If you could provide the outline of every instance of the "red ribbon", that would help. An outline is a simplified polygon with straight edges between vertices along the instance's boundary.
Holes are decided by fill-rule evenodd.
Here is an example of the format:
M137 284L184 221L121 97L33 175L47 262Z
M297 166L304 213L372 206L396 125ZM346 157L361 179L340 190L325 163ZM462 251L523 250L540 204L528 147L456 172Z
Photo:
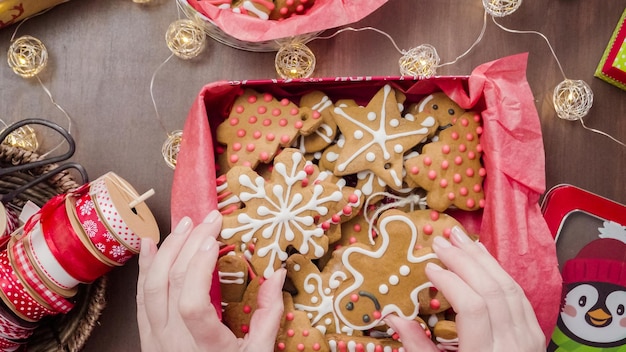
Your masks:
M43 206L36 214L29 218L25 226L25 233L28 233L27 227L32 228L36 223L36 219L40 221L44 237L52 253L62 267L73 277L81 282L90 283L110 271L112 267L105 264L98 259L86 248L73 228L67 213L65 206L65 199L66 195L62 194L54 197Z

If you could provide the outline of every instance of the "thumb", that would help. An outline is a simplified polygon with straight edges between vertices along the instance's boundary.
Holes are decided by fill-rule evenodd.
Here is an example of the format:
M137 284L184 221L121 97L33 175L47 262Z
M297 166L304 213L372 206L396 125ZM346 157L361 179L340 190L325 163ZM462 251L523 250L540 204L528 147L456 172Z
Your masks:
M282 290L286 274L286 269L278 269L271 277L263 282L260 286L257 299L258 306L251 318L250 325L250 331L247 337L246 345L250 346L259 351L273 351L276 338L283 314L284 310Z
M389 315L384 320L395 332L399 334L400 340L403 344L404 350L408 352L440 352L434 344L426 334L424 329L418 321L405 319L394 315Z

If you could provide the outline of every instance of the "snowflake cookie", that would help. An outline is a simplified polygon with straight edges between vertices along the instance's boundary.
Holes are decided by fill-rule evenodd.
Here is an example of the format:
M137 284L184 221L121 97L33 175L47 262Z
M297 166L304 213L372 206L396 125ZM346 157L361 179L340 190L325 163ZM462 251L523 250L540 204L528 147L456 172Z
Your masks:
M254 244L254 251L250 259L251 264L256 273L267 278L289 257L289 251L294 250L309 258L320 258L327 252L329 241L325 232L334 220L341 217L335 215L352 212L353 206L358 206L351 200L361 199L351 195L334 182L330 182L326 179L316 179L314 175L320 174L316 166L305 160L304 155L295 149L286 148L275 159L270 179L266 180L249 167L237 166L231 169L227 175L229 187L246 206L224 216L220 240L227 244L243 245Z

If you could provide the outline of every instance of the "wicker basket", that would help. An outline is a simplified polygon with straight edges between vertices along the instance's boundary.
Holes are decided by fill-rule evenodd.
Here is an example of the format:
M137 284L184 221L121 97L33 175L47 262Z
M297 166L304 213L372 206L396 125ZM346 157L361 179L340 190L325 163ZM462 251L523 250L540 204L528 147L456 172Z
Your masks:
M48 351L77 351L81 350L91 333L106 303L105 297L107 282L106 274L89 285L80 285L75 297L76 303L74 308L68 313L46 318L40 321L40 325L28 340L26 348L29 352ZM67 171L65 170L15 196L6 206L19 211L24 205L29 200L41 207L51 198L58 194L65 193L80 186ZM49 164L43 167L25 172L15 172L0 177L0 194L6 194L30 182L39 176L57 168L58 164ZM40 155L22 149L0 144L0 167L5 167L33 162L42 159Z

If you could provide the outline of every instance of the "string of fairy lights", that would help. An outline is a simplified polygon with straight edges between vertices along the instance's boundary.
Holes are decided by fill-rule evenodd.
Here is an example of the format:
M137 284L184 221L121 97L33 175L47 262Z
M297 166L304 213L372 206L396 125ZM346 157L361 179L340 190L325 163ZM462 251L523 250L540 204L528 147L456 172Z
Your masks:
M375 31L388 37L401 56L398 61L400 75L427 78L436 75L438 68L455 63L470 52L481 40L485 31L489 15L494 24L503 30L513 33L538 35L544 39L551 51L559 67L564 79L554 89L552 100L557 117L571 121L580 121L584 128L603 135L626 147L624 143L606 133L586 126L583 119L589 112L593 104L593 92L587 83L582 80L575 80L567 77L548 39L540 32L509 29L498 23L497 19L514 13L522 4L522 0L482 0L484 15L482 29L475 42L464 52L451 61L442 63L435 47L429 44L422 44L408 50L401 50L390 35L373 27L357 28L345 27L326 37L307 38L307 42L314 40L329 39L343 32L368 30ZM159 114L153 92L154 83L157 72L174 56L184 60L194 59L205 49L207 40L206 24L194 17L181 18L179 6L179 18L170 24L165 35L165 42L172 54L155 70L150 83L150 91L157 118L163 129L167 131ZM45 68L48 58L47 49L40 40L29 35L25 35L18 38L11 38L12 42L8 51L8 63L15 73L24 78L36 77ZM314 72L316 61L314 53L297 36L288 41L283 41L276 53L275 66L277 75L284 79L309 78ZM161 151L166 164L174 170L183 132L177 130L168 133ZM69 115L52 99L52 95L39 80L42 86L54 104L64 113L71 125ZM137 3L147 3L151 0L132 0ZM21 143L16 136L13 143Z

